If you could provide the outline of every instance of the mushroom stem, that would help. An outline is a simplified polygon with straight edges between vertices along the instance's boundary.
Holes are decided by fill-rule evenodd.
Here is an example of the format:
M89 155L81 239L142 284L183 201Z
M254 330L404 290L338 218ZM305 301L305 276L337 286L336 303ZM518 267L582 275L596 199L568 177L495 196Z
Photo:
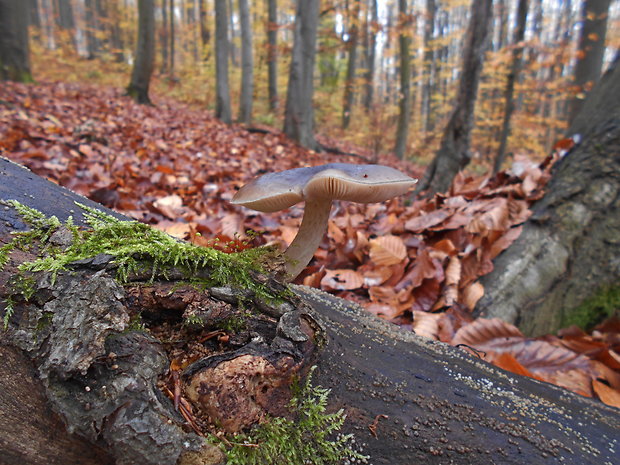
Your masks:
M307 199L305 203L305 210L301 225L297 235L293 241L284 253L286 272L286 279L290 281L294 280L309 263L318 247L326 231L331 207L332 201L328 199Z

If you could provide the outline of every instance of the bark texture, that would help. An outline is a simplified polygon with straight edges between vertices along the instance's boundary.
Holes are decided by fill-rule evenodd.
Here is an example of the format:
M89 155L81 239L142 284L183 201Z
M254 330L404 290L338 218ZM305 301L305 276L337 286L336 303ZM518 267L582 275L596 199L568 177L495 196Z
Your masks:
M533 215L527 222L519 239L495 260L493 272L482 278L486 294L475 309L478 315L497 317L516 324L527 334L548 334L567 324L580 303L596 294L603 287L616 285L620 280L620 137L620 61L617 56L615 61L589 97L570 129L568 134L581 134L583 141L563 158L556 167L545 197L533 206Z
M28 3L24 1L0 0L0 79L5 80L11 80L21 82L31 82L32 78L30 66L28 27L29 9Z
M399 112L394 153L398 158L403 159L406 151L411 113L411 68L410 45L411 41L410 34L408 30L411 25L411 21L406 0L399 0L398 4L399 10L399 25L400 67L399 71L400 79L400 89Z
M294 41L290 65L284 124L284 133L289 137L305 147L314 150L319 147L314 135L314 114L313 105L314 83L314 68L316 53L316 46L319 10L319 0L297 0L297 5L294 32Z
M229 49L228 32L228 18L226 0L215 0L215 14L216 20L215 37L216 75L216 116L226 123L232 123L228 70Z
M347 12L349 18L348 22L349 26L347 46L348 52L348 56L343 103L342 125L343 129L347 129L350 123L354 97L355 80L357 71L357 54L358 49L360 1L354 0Z
M311 365L317 366L314 382L331 390L330 409L346 409L345 431L354 433L358 444L373 464L427 463L432 464L613 464L617 453L618 410L536 380L514 376L442 343L423 339L369 315L354 304L310 288L292 286L297 296L277 308L254 300L257 310L246 332L232 335L229 348L191 364L182 374L204 409L211 407L217 421L235 430L286 404L288 383L293 373L303 373ZM141 331L126 331L128 313L141 308L145 318L170 318L190 308L206 310L210 321L228 318L244 291L216 287L203 292L168 281L146 286L138 282L124 289L109 277L109 258L98 257L80 264L53 284L42 276L36 297L17 306L8 331L1 332L0 442L3 462L9 465L51 464L128 464L221 463L221 458L195 434L182 428L184 421L154 385L170 364L160 342ZM63 219L72 214L79 225L83 220L73 201L94 204L36 176L20 167L0 158L0 199L12 198ZM13 209L0 209L0 239L23 227ZM60 427L58 416L49 416L48 404L60 417L70 433ZM193 454L202 454L199 461L189 462ZM51 430L56 444L50 444Z
M279 103L277 80L277 61L278 57L277 48L278 17L277 12L277 0L266 0L267 4L267 55L268 77L268 83L269 105L271 111L277 110Z
M604 54L610 0L583 0L582 26L579 38L579 43L573 84L576 94L570 103L568 119L571 123L580 111L584 101L585 96L598 80L601 74Z
M135 60L130 83L127 89L128 94L141 104L151 104L149 92L150 81L154 65L155 45L155 23L154 0L138 0L138 7L139 17L137 47L135 56Z
M253 83L254 79L253 72L254 67L253 63L252 40L252 30L248 0L239 0L239 13L241 32L241 54L242 74L240 94L240 101L238 121L247 124L251 123L252 114L253 92Z
M443 192L448 189L455 175L470 162L471 156L469 152L471 132L473 128L474 118L474 111L478 87L486 50L492 16L492 0L474 0L472 4L470 21L463 53L463 61L456 106L444 132L440 148L426 171L416 192L426 191L430 193Z

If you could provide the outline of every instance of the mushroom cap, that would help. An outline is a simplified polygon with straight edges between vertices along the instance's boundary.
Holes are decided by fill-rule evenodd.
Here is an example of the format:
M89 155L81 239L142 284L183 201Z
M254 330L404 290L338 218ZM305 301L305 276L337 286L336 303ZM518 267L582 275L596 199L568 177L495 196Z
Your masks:
M325 165L293 169L276 173L269 173L256 178L241 188L232 199L232 203L263 212L275 212L292 206L300 201L310 199L343 200L361 203L381 202L405 193L418 181L391 167L380 165L358 165L342 163L331 163Z

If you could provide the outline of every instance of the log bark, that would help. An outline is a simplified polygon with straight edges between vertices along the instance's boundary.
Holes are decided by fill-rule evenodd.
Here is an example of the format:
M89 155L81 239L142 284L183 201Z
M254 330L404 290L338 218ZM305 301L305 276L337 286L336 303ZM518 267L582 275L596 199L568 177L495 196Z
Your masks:
M618 236L620 219L620 54L608 71L591 93L568 132L583 140L558 162L544 198L532 206L533 215L526 223L518 240L495 260L493 272L483 277L481 281L485 288L485 295L478 304L476 314L499 318L518 325L524 333L534 335L551 333L574 322L576 310L582 302L609 286L613 286L620 282L620 243Z
M304 373L310 365L318 366L313 382L331 390L330 409L344 408L348 416L344 431L354 433L359 446L373 464L444 463L465 464L613 464L617 456L617 432L620 427L619 410L532 379L514 376L445 344L420 338L367 314L354 304L307 287L293 286L296 295L277 309L246 295L259 310L248 322L247 334L232 334L228 348L190 365L182 378L207 385L216 373L217 386L203 392L236 402L213 412L219 422L242 428L266 412L274 413L286 403L288 382L294 373ZM139 308L149 319L168 318L190 306L209 309L213 322L235 311L236 296L244 290L210 289L203 293L175 284L173 275L148 287L134 281L124 288L109 276L109 259L101 257L77 264L72 273L61 274L55 284L41 276L35 299L17 306L8 330L1 332L0 442L3 464L30 464L187 463L191 454L203 453L202 463L218 463L219 459L187 425L156 386L170 363L163 344L152 335L127 329L128 314ZM63 219L72 214L79 225L83 220L73 201L96 205L32 174L22 167L0 159L0 199L13 199ZM5 242L10 232L25 227L10 207L0 209L0 236ZM46 313L49 325L39 324ZM230 410L240 405L245 407L232 414ZM7 283L6 270L0 282Z

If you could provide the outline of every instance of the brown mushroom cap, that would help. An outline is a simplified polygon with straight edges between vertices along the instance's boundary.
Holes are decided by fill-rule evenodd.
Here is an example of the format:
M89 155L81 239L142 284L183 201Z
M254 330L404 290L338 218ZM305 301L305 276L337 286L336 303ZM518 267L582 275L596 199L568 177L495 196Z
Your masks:
M342 163L332 163L315 167L299 168L260 176L241 188L232 199L232 203L263 212L273 212L281 210L307 199L345 200L362 203L381 202L408 191L418 181L393 168L381 165L358 165Z

